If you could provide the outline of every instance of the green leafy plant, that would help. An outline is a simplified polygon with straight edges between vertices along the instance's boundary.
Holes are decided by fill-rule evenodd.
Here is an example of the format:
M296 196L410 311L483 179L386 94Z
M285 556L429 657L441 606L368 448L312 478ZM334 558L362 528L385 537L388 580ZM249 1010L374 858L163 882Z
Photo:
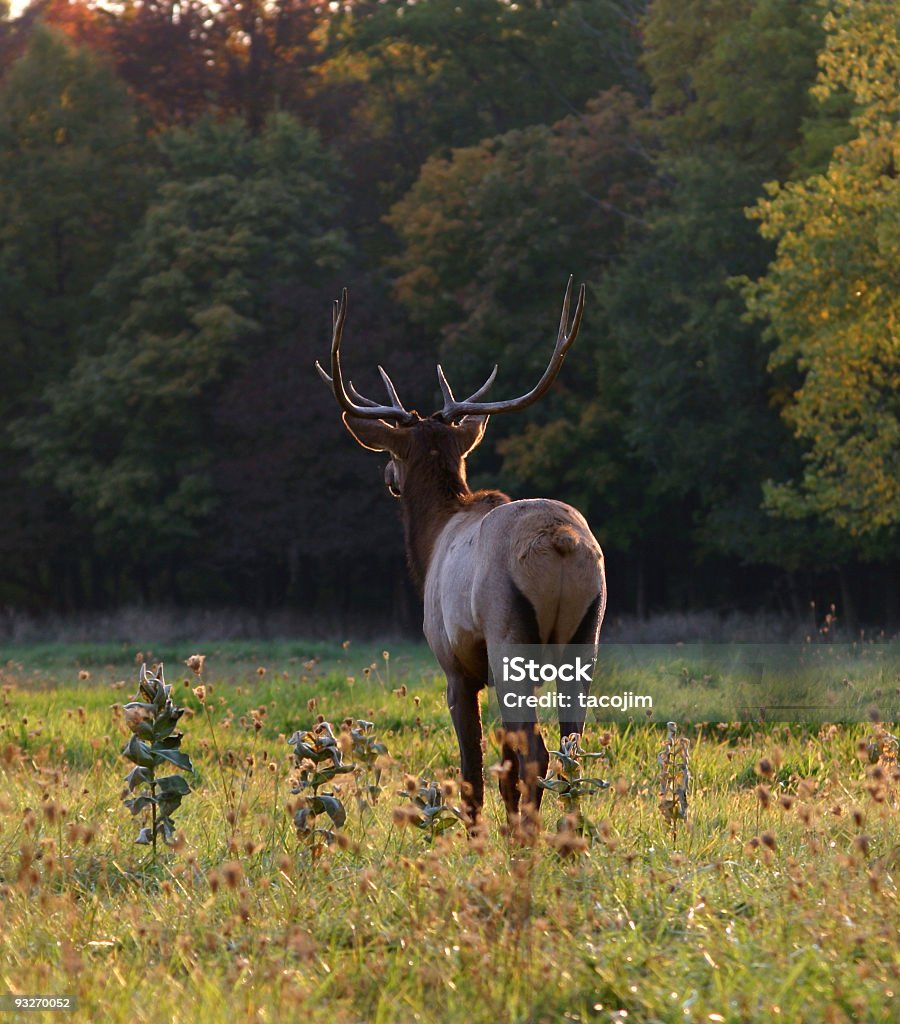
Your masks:
M139 691L136 698L123 707L124 720L133 734L121 753L136 765L126 777L129 794L144 787L147 791L123 800L134 816L150 809L151 824L140 829L135 842L142 845L152 845L155 859L157 848L157 837L162 836L165 844L173 844L175 836L175 826L171 816L191 790L183 775L172 774L157 778L156 769L172 765L184 771L194 772L190 757L180 749L183 734L175 731L178 722L187 709L175 705L172 699L172 686L165 683L162 663L153 672L143 663L140 668Z
M586 759L607 761L605 752L586 752L581 745L581 737L577 732L561 738L560 749L551 751L556 760L554 766L545 778L537 781L541 788L558 796L562 802L565 813L557 823L557 831L570 830L575 825L575 831L593 837L595 829L584 815L580 805L581 798L609 788L608 779L583 776L582 760Z
M362 785L357 795L361 807L365 806L366 797L373 806L382 792L381 781L383 770L379 763L380 759L388 755L388 747L376 738L374 723L361 719L355 720L348 718L343 724L350 737L354 759L361 765L360 771L363 776Z
M446 802L455 791L455 786L451 783L438 784L438 782L410 777L405 790L401 794L409 797L412 803L407 812L408 822L423 831L426 842L433 842L436 836L441 834L465 819L462 811L459 807Z
M344 763L342 750L329 722L322 721L306 732L296 731L287 742L294 748L294 765L297 773L291 793L300 795L299 807L294 810L293 819L298 835L310 839L315 846L322 840L329 843L334 839L333 829L316 827L316 818L325 813L336 829L342 827L346 820L346 810L341 800L334 792L319 794L319 787L333 781L337 775L355 772L355 765Z

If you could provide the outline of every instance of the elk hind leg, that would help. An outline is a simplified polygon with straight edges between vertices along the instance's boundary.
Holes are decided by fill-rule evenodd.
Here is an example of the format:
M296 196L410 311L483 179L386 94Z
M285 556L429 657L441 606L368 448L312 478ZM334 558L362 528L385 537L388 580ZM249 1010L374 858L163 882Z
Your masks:
M477 684L461 675L448 675L447 699L458 742L460 753L463 803L471 826L475 823L481 811L484 799L482 728Z
M593 646L596 652L597 639L603 618L605 606L605 591L601 589L587 609L575 632L568 641L569 645L582 645ZM568 736L574 733L581 736L584 730L584 716L578 721L565 721L560 708L559 726L560 730L560 742ZM583 691L586 697L590 689L588 684Z

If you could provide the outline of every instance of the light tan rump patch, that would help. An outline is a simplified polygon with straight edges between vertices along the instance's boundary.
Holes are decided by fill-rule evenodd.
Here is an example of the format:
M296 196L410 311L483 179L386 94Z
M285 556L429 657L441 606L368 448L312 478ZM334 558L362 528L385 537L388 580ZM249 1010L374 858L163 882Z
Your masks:
M561 555L571 554L578 547L580 538L575 528L567 523L549 523L536 534L522 533L513 542L513 555L520 562L527 560L530 556L547 550L551 548Z

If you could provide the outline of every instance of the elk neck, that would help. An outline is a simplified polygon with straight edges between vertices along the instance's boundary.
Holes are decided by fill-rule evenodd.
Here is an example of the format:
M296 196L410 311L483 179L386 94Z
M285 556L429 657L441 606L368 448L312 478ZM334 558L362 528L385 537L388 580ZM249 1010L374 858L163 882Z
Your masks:
M423 421L415 439L408 459L401 502L407 558L411 577L421 595L424 591L425 581L437 540L451 519L460 513L469 512L485 514L496 506L510 501L508 496L497 490L472 491L467 484L465 462L460 455L456 439L448 428L430 429L429 421Z

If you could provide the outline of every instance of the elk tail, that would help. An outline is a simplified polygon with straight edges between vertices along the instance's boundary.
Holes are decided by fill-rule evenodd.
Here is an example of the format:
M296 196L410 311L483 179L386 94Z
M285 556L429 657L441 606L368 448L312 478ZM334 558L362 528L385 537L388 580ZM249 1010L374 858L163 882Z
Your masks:
M533 555L551 549L562 555L569 555L579 547L579 537L575 530L566 523L556 523L545 528L535 535L523 537L514 545L514 556L519 562L523 562Z

